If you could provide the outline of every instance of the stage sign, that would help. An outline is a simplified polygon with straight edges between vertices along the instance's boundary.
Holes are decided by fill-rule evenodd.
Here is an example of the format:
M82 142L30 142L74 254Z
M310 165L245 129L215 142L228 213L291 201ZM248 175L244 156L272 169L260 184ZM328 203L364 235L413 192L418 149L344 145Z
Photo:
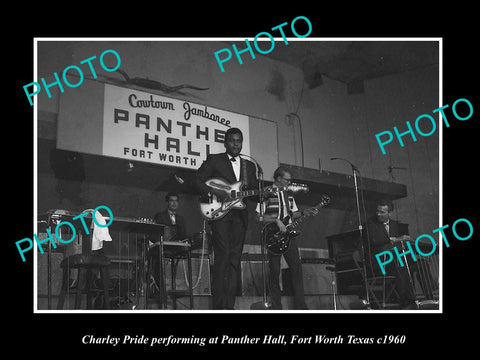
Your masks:
M103 132L102 155L125 159L192 169L197 169L210 153L224 152L224 137L227 130L232 127L239 128L243 134L243 154L250 155L249 126L249 120L248 116L230 112L206 106L131 89L105 84L104 93Z

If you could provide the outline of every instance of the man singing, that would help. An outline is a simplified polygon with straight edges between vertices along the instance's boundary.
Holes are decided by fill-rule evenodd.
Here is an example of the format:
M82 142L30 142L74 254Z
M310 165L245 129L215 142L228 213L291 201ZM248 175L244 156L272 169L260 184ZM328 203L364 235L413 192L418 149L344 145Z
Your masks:
M223 217L210 222L210 226L212 230L212 239L214 254L214 260L212 280L212 309L234 309L237 281L246 230L248 223L248 209L240 209L232 209ZM209 179L215 177L230 183L241 181L245 184L245 189L256 189L258 185L255 165L251 162L240 157L243 140L243 134L239 128L231 128L226 131L224 142L226 152L222 153L209 155L198 170L195 179L197 187L203 195L212 193L222 200L228 200L228 196L218 190L209 187L204 183Z

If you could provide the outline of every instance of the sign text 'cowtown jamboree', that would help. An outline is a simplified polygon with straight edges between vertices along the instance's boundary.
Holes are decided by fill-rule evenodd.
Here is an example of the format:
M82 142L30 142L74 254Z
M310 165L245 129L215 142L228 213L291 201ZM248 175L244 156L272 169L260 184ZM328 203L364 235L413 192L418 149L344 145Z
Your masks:
M249 125L247 116L175 99L139 91L106 84L104 98L103 139L103 155L126 159L193 169L197 169L210 153L216 153L226 151L223 144L225 132L231 127L238 127L243 133L244 137L242 153L249 155Z

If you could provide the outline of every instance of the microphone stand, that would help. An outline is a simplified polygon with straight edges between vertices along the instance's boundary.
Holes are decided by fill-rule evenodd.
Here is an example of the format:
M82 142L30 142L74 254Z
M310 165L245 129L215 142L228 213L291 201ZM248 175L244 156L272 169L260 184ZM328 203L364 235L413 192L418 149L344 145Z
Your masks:
M270 310L271 306L267 299L266 290L267 285L266 281L265 260L265 243L264 234L261 230L261 245L262 267L263 294L263 301L254 303L250 307L251 310ZM259 200L259 221L263 223L264 210L263 206L264 198L264 182L263 171L261 167L258 163L253 157L246 155L242 154L243 156L247 156L255 162L257 169L258 182Z
M362 225L360 207L358 185L357 178L358 170L356 166L349 161L345 159L341 158L331 158L331 160L343 160L350 164L352 169L354 181L354 185L356 198L356 202L358 221L358 228L360 236L360 243L362 254L364 261L362 261L362 266L364 282L365 289L366 295L366 304L367 309L371 309L370 303L370 299L368 286L366 266L365 251L363 241L363 229ZM369 252L368 256L372 255ZM369 239L366 240L369 241Z
M415 298L415 302L418 301L417 296L415 292L415 288L412 275L407 257L405 255L405 265L407 272L409 281L410 289L414 298ZM405 252L405 248L404 241L401 241L402 252Z

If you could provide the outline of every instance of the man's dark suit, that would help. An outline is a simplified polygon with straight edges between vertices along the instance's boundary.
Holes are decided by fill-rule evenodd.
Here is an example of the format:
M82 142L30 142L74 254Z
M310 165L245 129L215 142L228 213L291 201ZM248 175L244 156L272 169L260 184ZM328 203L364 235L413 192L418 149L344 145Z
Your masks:
M407 225L392 219L389 220L389 234L387 234L384 224L378 221L376 217L368 219L367 226L364 233L369 235L371 251L372 251L372 256L381 251L387 250L391 250L393 246L390 240L390 237L398 237L402 235L408 235L408 230Z
M368 253L370 247L370 258L374 273L380 276L381 272L375 255L380 252L389 250L393 253L394 260L385 266L386 275L392 275L397 277L396 285L400 298L401 306L406 306L412 303L415 299L415 297L407 270L405 266L401 267L397 262L393 247L396 246L400 254L403 252L399 244L393 245L389 237L398 237L404 235L408 235L408 229L407 225L391 219L389 221L389 234L387 232L384 224L378 221L377 217L372 217L367 221L367 225L364 232L366 241L368 235L369 242L364 241L365 247L365 251ZM370 265L368 261L366 266Z
M187 237L186 230L186 224L184 219L182 215L176 214L175 217L175 221L176 225L173 225L168 210L165 210L155 214L154 219L156 223L160 224L164 224L174 228L175 230L175 237L168 239L164 239L171 241L178 241L183 240Z
M241 257L246 229L248 225L248 210L246 208L242 210L232 210L222 218L209 222L212 232L214 255L214 260L212 282L212 305L214 309L233 309L235 301L237 282L237 277L239 273ZM200 192L204 195L211 191L209 187L205 185L205 181L211 178L219 178L229 183L237 182L231 163L230 158L226 152L219 154L212 154L208 156L196 173L196 185ZM240 174L240 180L246 180L246 184L245 189L258 189L258 184L256 174L256 168L253 163L245 159L241 159Z

